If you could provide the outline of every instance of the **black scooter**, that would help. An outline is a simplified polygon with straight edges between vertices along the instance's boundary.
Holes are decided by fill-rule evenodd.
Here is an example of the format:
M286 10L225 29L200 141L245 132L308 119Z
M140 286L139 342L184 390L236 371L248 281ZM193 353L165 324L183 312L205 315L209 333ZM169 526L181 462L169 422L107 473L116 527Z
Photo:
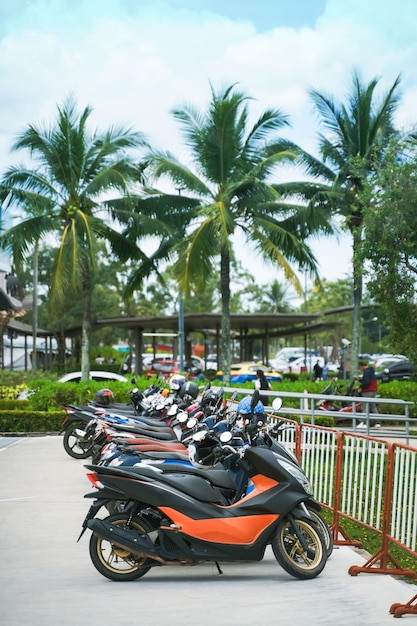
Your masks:
M152 466L138 466L131 469L89 465L90 479L99 491L85 496L96 498L85 519L80 538L87 527L93 531L90 541L90 556L95 567L103 575L113 580L132 580L142 577L153 565L191 565L207 561L262 561L267 545L271 544L276 559L289 574L300 579L315 578L323 569L328 558L323 532L311 516L306 505L312 502L312 488L301 468L264 446L235 448L204 431L195 435L196 441L190 445L191 457L201 467L210 466L230 455L240 455L239 464L253 484L251 491L232 505L226 503L218 481L222 472L212 471L213 477L203 473L165 473ZM97 513L107 501L124 502L124 509L104 519L96 518ZM224 433L221 438L226 439L232 434Z

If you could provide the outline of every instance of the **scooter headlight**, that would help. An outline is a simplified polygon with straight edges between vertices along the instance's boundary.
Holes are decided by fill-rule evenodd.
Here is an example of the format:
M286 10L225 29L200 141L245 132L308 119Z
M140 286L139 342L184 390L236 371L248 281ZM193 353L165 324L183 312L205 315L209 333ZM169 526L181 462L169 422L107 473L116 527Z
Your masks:
M291 475L299 482L305 491L309 496L313 495L313 489L310 482L307 477L304 473L299 467L277 457L277 462Z

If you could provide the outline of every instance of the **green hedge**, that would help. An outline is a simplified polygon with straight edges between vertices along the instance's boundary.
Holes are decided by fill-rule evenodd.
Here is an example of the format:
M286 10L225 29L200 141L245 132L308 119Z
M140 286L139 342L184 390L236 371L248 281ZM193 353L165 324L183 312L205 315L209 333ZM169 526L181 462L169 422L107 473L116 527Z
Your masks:
M16 380L16 385L0 385L0 432L6 433L15 432L58 432L65 417L63 407L70 404L85 405L94 398L97 391L106 386L102 383L92 381L76 383L60 383L43 377L28 382L22 387L29 390L28 400L16 400L17 393L22 390L21 382ZM394 381L389 383L379 384L378 395L385 398L397 398L414 402L417 397L417 383L413 381ZM301 380L285 380L281 383L272 383L273 391L297 392L302 393L305 389L310 393L321 393L327 385L326 381L315 382L303 379ZM114 393L115 401L129 403L132 383L112 382L108 386ZM325 426L334 426L334 420L330 413L329 416L317 417L315 423ZM299 399L285 398L284 407L299 408ZM144 391L150 384L146 377L137 378L137 386ZM243 384L231 385L239 389L253 389L253 381ZM410 417L417 417L417 403L410 407ZM345 393L348 382L339 381L340 393ZM397 413L395 405L383 407L385 412ZM221 381L213 381L214 386L221 386Z
M18 400L14 399L12 400L4 399L0 399L0 410L19 410L26 409L28 406L28 401L24 400Z
M93 400L97 391L104 388L109 388L113 391L114 397L116 402L127 403L130 401L130 393L134 386L130 383L112 381L107 383L92 381L73 383L62 383L46 379L40 379L28 382L24 389L28 392L27 397L27 403L29 407L34 410L45 411L60 409L69 404L86 405L89 400ZM21 386L17 387L10 387L0 386L0 409L4 402L17 403L17 406L20 401L16 399L19 392L22 391ZM139 388L144 389L150 385L147 379L139 378L136 383Z
M59 411L44 411L16 410L12 411L4 410L0 410L0 433L33 433L60 432L62 423L65 418L65 413L63 410Z

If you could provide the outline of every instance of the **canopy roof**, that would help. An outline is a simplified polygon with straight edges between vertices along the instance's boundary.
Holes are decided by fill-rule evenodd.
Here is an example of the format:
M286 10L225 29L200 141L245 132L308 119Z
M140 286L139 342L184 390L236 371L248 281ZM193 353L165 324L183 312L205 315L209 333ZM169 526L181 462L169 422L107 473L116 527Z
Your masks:
M306 325L318 320L323 314L273 313L275 314L230 314L231 329L237 331L259 330L263 333L270 331L288 329L297 327L297 332L304 332ZM112 326L121 328L146 330L154 332L168 330L177 331L179 322L178 314L173 316L123 317L105 318L97 320L96 327L105 326ZM184 333L201 332L205 333L214 332L221 327L221 313L192 313L184 315Z

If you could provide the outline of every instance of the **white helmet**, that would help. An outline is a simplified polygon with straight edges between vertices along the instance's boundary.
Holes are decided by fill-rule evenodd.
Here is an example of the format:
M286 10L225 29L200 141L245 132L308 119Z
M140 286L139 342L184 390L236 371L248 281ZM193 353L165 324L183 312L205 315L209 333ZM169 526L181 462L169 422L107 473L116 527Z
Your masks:
M170 389L173 391L177 391L186 383L186 379L185 376L179 374L175 374L170 378L169 385Z

